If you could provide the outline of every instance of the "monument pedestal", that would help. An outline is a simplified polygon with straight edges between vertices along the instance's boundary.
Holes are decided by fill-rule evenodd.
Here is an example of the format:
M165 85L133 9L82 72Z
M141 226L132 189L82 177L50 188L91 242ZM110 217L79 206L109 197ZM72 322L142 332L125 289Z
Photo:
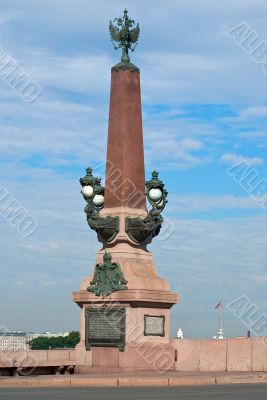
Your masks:
M118 234L112 242L105 244L104 248L97 253L96 264L101 264L106 250L112 256L112 260L119 264L126 280L128 289L115 292L106 297L99 296L87 291L93 276L88 276L82 283L79 291L72 293L72 299L80 308L80 329L81 339L76 348L77 372L83 372L94 369L117 368L130 371L141 369L151 370L170 369L174 368L174 349L170 345L170 308L178 302L178 294L170 291L168 281L158 276L151 253L146 249L146 245L135 244L128 236L125 230L125 216L142 217L147 214L146 210L123 207L102 209L101 216L119 217L120 224ZM113 311L116 317L116 310L118 316L113 325L110 321ZM92 323L91 327L94 332L90 332L90 319ZM124 319L122 328L120 322L122 318ZM117 328L122 330L118 335ZM96 314L98 319L94 320ZM119 338L122 333L123 337Z
M170 345L170 309L178 300L178 295L169 291L144 289L129 289L124 291L116 292L111 295L107 298L98 298L92 293L82 290L78 292L74 292L72 298L81 307L81 340L76 349L78 364L77 371L84 372L92 367L97 369L109 367L132 371L140 369L153 370L169 370L174 368L174 360L175 362L174 349ZM109 323L109 311L114 311L116 315L118 310L124 310L125 314L123 347L98 346L92 346L88 350L88 335L90 335L90 321L87 320L86 313L90 310L98 310L104 314L103 322L104 320L105 328L101 323L101 327L98 333L94 332L93 333L105 340L106 334L111 335L111 339L117 337L115 326L112 334L113 327L111 326L107 329Z

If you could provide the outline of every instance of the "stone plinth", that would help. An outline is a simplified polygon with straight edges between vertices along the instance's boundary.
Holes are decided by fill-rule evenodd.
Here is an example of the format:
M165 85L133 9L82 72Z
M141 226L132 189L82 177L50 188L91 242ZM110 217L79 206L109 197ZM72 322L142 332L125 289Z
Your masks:
M159 336L146 336L145 341L146 343L150 341L167 344L169 343L170 333L170 326L169 311L172 306L178 302L178 298L177 294L165 291L149 290L127 290L125 291L117 292L106 298L97 297L93 294L86 291L74 292L71 299L81 307L81 342L85 345L85 311L87 307L101 307L105 305L108 307L125 307L126 311L126 334L125 339L126 345L137 345L144 342L144 315L161 316L165 316L165 334L163 337Z
M111 254L113 262L119 263L124 276L127 281L128 290L117 291L104 298L87 291L92 279L92 275L85 278L80 287L80 291L74 292L71 299L80 306L80 325L81 341L76 348L77 362L78 366L75 370L84 372L89 368L117 368L125 370L145 369L154 370L155 366L167 364L169 369L174 369L174 349L169 345L170 339L170 308L179 301L178 294L170 291L169 283L164 279L158 276L152 257L145 245L138 245L129 238L125 230L125 216L138 217L143 217L147 214L145 210L126 207L116 207L112 208L104 208L101 212L101 216L120 216L120 226L118 234L114 240L97 253L96 263L102 263L104 254L106 250ZM125 345L124 352L115 347L93 347L87 351L85 338L86 308L100 308L104 306L112 308L117 307L125 307L126 318ZM144 329L145 319L146 315L164 318L164 336L144 335Z
M169 291L169 285L166 280L158 276L150 253L140 249L135 249L126 244L120 244L108 251L112 256L112 260L119 263L126 279L128 280L128 289ZM81 290L86 290L90 283L92 277L88 277L81 283ZM97 256L96 263L102 263L104 251L100 251Z
M168 363L170 369L174 369L174 349L170 347L170 308L178 302L178 294L165 290L131 289L116 292L106 298L98 297L84 289L73 293L72 300L80 306L80 326L81 340L76 349L77 356L79 360L78 364L85 370L84 367L106 367L110 366L118 368L129 369L144 369L155 370L155 364L159 365ZM124 307L126 312L125 350L121 352L117 347L92 347L91 351L86 350L85 339L85 316L86 308L100 308L104 305L107 307ZM164 336L145 336L144 331L144 321L146 315L163 317L165 322L165 329Z
M115 207L113 208L104 208L101 212L101 216L111 216L113 217L118 216L120 221L120 225L118 234L112 242L106 243L104 248L97 253L96 263L101 263L106 250L110 253L114 262L118 262L120 265L125 277L128 281L127 285L129 289L139 289L152 290L169 291L169 283L164 279L158 276L155 265L153 261L151 253L147 250L146 245L138 244L131 240L125 231L125 219L127 216L134 217L139 217L143 218L147 213L145 210L126 207ZM81 285L81 290L86 290L90 283L91 277L87 277Z

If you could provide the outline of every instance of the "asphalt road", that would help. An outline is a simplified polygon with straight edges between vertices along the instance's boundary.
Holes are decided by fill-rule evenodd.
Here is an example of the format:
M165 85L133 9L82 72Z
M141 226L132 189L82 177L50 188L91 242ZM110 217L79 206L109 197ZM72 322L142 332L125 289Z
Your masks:
M61 388L49 389L37 389L33 388L17 389L10 389L0 388L0 400L123 400L192 400L196 399L201 400L267 400L267 385L235 385L221 386L217 386L193 387L170 387L132 388L73 388L59 389Z

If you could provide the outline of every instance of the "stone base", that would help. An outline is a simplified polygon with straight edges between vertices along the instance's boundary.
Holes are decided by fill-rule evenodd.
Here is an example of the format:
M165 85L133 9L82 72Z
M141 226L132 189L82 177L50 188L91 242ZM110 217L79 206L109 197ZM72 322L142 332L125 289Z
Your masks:
M137 346L126 346L125 351L121 352L116 348L93 347L90 352L86 351L85 353L90 353L90 363L86 365L79 364L75 368L75 373L102 372L130 372L145 371L158 372L160 373L175 370L175 349L169 346L157 343L158 342L152 343L152 342ZM77 348L77 353L81 353L79 344Z
M163 368L169 370L174 369L175 363L175 350L170 345L170 308L178 302L178 294L167 291L142 289L138 290L131 289L117 292L105 298L98 297L93 294L83 290L73 293L72 299L80 306L81 312L81 340L75 350L77 366L75 372L88 370L85 368L116 368L129 371L142 370L147 370L154 371ZM104 306L110 308L121 307L125 308L126 319L125 322L125 346L124 351L120 351L117 347L92 347L90 351L86 349L85 326L85 314L87 308L100 308ZM164 334L161 336L145 335L144 328L145 315L163 317L164 321Z
M138 217L143 217L148 213L144 210L133 209L122 207L110 209L102 209L101 216L120 216L120 231L112 243L108 244L97 253L96 264L102 263L105 250L111 254L113 262L119 263L127 283L128 290L117 291L104 298L87 291L93 276L86 277L82 283L79 291L72 293L72 299L80 308L80 327L81 341L75 349L77 365L76 369L88 367L98 368L141 369L155 370L168 363L168 369L174 368L174 355L175 351L170 345L170 308L178 302L179 297L177 293L172 293L169 289L169 283L164 279L158 276L152 257L146 246L137 245L131 242L125 231L125 216ZM96 343L100 346L107 345L107 339L92 337L87 343L87 350L85 333L86 329L86 316L88 308L103 308L103 316L93 317L98 314L94 309L88 317L88 324L96 318L105 318L97 324L102 324L100 329L110 340L107 347L96 347ZM125 309L121 312L123 316L122 331L125 323L125 334L121 334L118 340L114 339L114 328L108 322L113 311L105 313L104 310L119 308ZM161 333L157 329L145 333L145 320L146 325L150 322L162 324L164 328ZM148 317L161 317L159 320ZM111 341L113 346L119 346L120 350L116 347L111 347ZM122 322L118 321L118 325Z

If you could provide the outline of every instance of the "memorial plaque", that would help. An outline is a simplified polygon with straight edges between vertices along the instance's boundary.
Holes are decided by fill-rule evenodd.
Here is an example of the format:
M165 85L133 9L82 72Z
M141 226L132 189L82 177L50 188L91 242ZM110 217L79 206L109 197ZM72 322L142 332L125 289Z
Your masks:
M109 308L111 307L104 307L98 308L85 308L85 319L86 323L85 328L85 337L86 349L90 350L92 346L105 347L118 347L120 351L123 351L125 346L125 308L119 307Z
M147 336L165 336L165 316L157 316L145 315L144 318L144 335Z

